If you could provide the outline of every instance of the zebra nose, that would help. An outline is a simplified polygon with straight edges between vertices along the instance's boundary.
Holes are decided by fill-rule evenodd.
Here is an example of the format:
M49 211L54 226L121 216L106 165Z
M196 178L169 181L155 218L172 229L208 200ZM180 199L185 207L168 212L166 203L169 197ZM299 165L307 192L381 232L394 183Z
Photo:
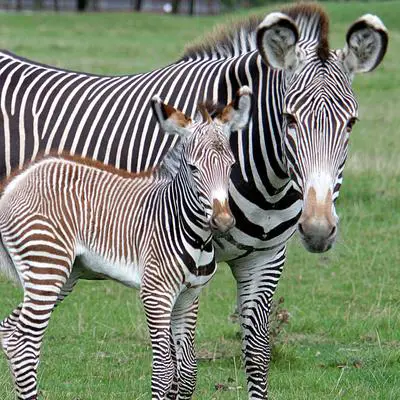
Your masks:
M331 248L335 240L337 231L337 224L331 220L326 218L314 218L316 217L302 220L298 224L298 231L303 243L309 251L318 253L327 251Z
M210 225L213 231L219 231L223 233L227 232L230 229L235 225L235 219L231 213L229 205L228 200L221 201L213 198L213 212L210 221Z
M223 212L216 215L213 215L210 222L211 222L211 228L214 230L220 231L220 232L224 233L231 229L235 224L235 219L232 214L231 214L227 212Z

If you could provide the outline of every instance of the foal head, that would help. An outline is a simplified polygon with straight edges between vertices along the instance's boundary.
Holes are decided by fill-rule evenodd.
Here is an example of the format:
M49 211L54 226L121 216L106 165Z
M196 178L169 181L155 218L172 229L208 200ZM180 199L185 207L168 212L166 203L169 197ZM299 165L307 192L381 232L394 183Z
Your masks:
M224 107L212 107L202 104L198 105L198 112L193 120L171 106L164 104L158 97L154 97L152 101L153 110L162 128L169 133L177 134L181 137L183 148L181 154L181 168L188 168L189 183L197 193L200 201L205 211L209 225L214 230L225 232L234 226L235 220L229 208L228 191L230 172L235 160L229 144L229 140L231 132L244 128L249 120L251 105L251 93L249 87L241 87L232 102Z

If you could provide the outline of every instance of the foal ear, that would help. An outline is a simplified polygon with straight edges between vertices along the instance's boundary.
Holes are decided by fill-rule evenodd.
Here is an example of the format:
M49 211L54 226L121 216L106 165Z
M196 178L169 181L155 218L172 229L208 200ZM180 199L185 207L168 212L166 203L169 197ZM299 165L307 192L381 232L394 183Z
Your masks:
M370 14L366 14L352 24L349 29L346 35L346 44L341 53L342 60L348 73L352 76L356 73L369 72L378 66L384 57L387 49L388 41L388 35L386 27L378 17Z
M268 15L258 27L257 34L257 46L260 53L266 63L273 68L280 69L284 69L290 71L296 68L298 61L298 57L296 54L296 45L299 39L299 33L296 23L287 15L280 12L275 12Z
M151 103L152 108L155 115L162 129L168 133L172 134L176 134L183 137L187 136L191 133L189 128L192 122L191 118L186 116L185 114L171 106L167 104L163 103L159 96L156 95L152 98Z
M220 114L217 117L223 125L227 128L228 134L233 131L236 131L245 128L249 120L251 112L252 102L252 93L250 88L246 86L242 86L238 91L235 97L231 103L224 107Z

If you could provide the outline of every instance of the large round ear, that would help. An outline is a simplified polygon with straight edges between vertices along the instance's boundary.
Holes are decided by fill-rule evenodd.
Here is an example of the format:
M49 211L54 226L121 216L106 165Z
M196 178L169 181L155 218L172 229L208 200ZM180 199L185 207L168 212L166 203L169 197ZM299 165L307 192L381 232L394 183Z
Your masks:
M248 123L250 117L252 105L252 93L250 88L246 86L242 86L238 91L235 97L231 103L224 107L220 113L216 117L226 128L228 132L236 131L245 128Z
M299 33L296 24L288 15L279 12L275 12L268 15L258 27L257 34L257 46L260 53L266 63L273 68L289 70L293 70L297 65L298 61L296 53L296 45L299 39Z
M347 71L351 76L356 73L369 72L378 66L384 57L387 49L388 41L388 35L386 27L378 17L370 14L366 14L352 24L349 29L346 36L346 44L341 53L342 60Z
M185 114L171 106L167 104L163 103L159 96L156 95L152 98L151 103L152 108L155 115L159 123L163 130L171 134L176 134L184 137L190 135L190 130L189 128L192 122L191 118L186 116Z

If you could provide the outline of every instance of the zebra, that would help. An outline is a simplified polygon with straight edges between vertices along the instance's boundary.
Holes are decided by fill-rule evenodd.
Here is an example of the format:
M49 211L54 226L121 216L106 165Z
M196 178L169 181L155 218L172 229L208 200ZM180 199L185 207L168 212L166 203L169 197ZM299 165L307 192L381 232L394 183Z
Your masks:
M382 62L387 48L388 32L379 17L367 14L356 20L348 29L343 49L332 50L329 46L329 18L325 11L316 3L301 3L261 16L250 17L240 22L221 27L203 40L188 47L181 58L168 66L146 73L128 76L100 76L73 72L38 64L7 52L0 53L0 109L2 113L2 132L0 136L0 174L6 175L23 165L26 160L34 160L39 151L67 151L71 154L79 153L129 171L137 172L157 165L176 139L161 135L149 110L148 101L154 93L160 93L167 102L192 116L197 102L206 99L227 104L240 86L248 85L254 94L254 111L248 126L231 136L230 143L237 162L233 167L229 192L229 203L236 222L235 227L220 237L214 239L217 261L227 261L237 283L238 312L242 333L242 347L249 399L265 399L268 395L268 367L270 359L268 324L271 302L284 266L288 241L297 231L307 250L314 252L328 251L335 241L338 225L335 204L342 182L350 132L358 118L358 105L351 86L355 74L372 71Z
M131 287L140 288L140 296L146 315L153 352L152 399L178 398L190 400L196 384L196 360L193 342L197 316L199 292L215 273L216 265L211 231L224 232L233 227L234 219L228 204L229 173L235 160L229 145L230 132L244 127L249 119L251 104L251 94L248 87L241 87L232 103L209 114L205 105L199 105L200 114L194 121L180 111L163 103L157 95L152 101L153 110L162 128L181 137L181 143L168 153L160 168L139 174L128 173L100 163L76 157L49 157L29 166L6 184L0 203L0 232L3 245L1 269L16 279L24 289L23 302L0 325L0 341L9 361L19 399L28 400L37 399L37 368L42 340L55 304L63 300L72 290L78 279L110 278Z

